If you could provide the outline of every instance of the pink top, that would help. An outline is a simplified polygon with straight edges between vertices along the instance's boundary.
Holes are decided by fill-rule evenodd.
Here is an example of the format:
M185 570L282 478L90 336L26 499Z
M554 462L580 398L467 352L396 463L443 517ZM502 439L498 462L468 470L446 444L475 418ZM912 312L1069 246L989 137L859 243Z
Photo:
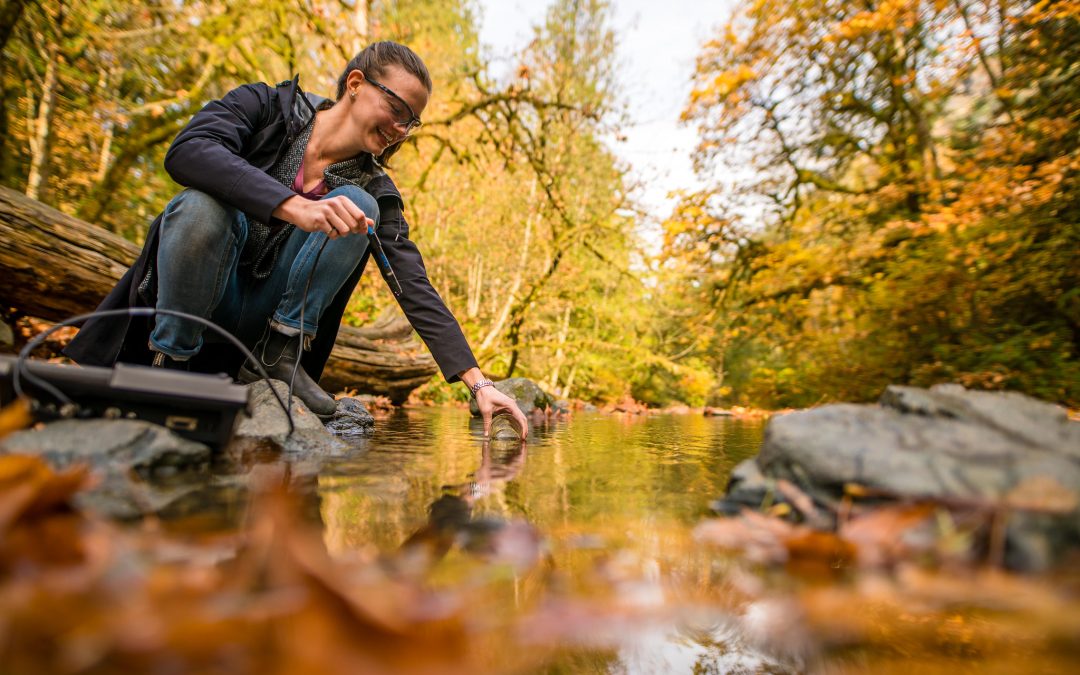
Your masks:
M321 179L310 191L305 192L303 188L304 164L302 159L299 169L292 186L292 190L301 196L310 200L316 201L320 199L328 192L325 180Z

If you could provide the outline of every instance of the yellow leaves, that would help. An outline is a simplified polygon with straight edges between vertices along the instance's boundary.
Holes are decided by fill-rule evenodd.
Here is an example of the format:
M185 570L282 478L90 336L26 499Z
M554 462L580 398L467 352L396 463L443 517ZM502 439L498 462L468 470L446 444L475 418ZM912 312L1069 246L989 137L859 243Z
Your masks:
M684 121L688 119L693 108L700 105L734 105L746 98L746 94L739 92L747 83L753 81L757 76L756 70L745 64L740 64L732 68L724 70L712 77L710 81L693 89L690 94L690 101L686 111L680 116Z
M1080 3L1075 0L1041 0L1032 5L1022 17L1023 22L1032 24L1054 20L1080 20Z
M912 3L906 0L885 0L876 10L860 12L849 19L834 24L832 31L825 37L826 41L847 40L853 40L879 33L892 31L902 27L910 27L914 23L916 12L917 3Z
M735 68L727 70L719 74L713 79L712 88L716 96L721 97L726 97L747 82L754 79L756 75L755 71L745 64L741 64Z

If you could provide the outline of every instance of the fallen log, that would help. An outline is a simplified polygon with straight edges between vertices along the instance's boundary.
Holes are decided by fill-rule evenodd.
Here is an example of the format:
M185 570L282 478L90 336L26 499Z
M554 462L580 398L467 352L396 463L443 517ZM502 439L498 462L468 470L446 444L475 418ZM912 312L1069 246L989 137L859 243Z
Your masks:
M14 309L23 314L57 322L73 315L92 311L137 257L140 247L104 229L63 213L12 190L0 186L0 307ZM352 388L360 392L387 396L396 403L403 402L411 391L428 380L438 370L434 360L413 335L411 327L401 315L383 317L370 326L359 328L342 325L321 383L329 390Z

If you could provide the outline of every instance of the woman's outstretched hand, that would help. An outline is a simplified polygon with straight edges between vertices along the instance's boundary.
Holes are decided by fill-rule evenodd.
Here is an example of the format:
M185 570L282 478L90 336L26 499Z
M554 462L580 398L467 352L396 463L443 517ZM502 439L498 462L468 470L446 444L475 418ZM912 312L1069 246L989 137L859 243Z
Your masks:
M521 439L524 440L528 434L528 424L524 414L522 413L515 400L492 386L484 386L477 390L474 395L483 421L485 439L490 436L491 422L494 415L503 412L510 414L521 431ZM473 367L458 374L462 381L470 387L484 379L483 374L478 367Z
M490 436L491 421L494 415L503 412L509 413L514 419L521 431L521 440L527 438L529 426L526 419L515 400L492 386L487 386L478 390L475 395L476 401L483 420L485 438Z
M353 234L366 232L368 227L375 225L354 202L342 195L316 201L297 195L283 201L272 214L276 217L293 224L303 231L312 233L321 232L326 233L330 239Z

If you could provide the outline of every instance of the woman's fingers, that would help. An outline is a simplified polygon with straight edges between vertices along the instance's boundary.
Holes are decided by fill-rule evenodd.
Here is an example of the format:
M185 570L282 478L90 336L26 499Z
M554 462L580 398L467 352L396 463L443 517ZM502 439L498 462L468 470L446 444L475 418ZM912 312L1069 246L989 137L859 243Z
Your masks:
M332 198L316 201L307 201L303 208L305 217L298 218L296 224L304 231L325 233L332 239L351 234L365 232L369 226L374 224L355 203L344 196L340 195Z
M348 222L352 218L346 214L341 214L336 208L327 213L327 220L333 231L327 234L342 236L350 234L353 229Z
M365 231L367 226L366 217L362 210L353 202L346 197L342 196L338 196L325 201L326 205L348 226L348 231L339 233L342 234L359 233Z

